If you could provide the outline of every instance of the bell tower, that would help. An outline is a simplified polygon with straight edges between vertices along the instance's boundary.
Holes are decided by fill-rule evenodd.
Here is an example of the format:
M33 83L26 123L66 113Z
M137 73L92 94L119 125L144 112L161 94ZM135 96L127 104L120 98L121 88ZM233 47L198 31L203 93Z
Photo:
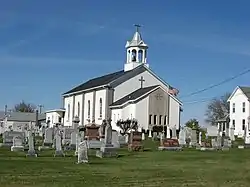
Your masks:
M144 42L139 31L139 29L141 26L137 24L135 24L136 30L132 39L132 40L127 41L126 45L127 59L125 64L124 65L124 71L128 71L133 69L140 65L144 64L145 65L148 67L150 66L147 63L147 52L148 46Z

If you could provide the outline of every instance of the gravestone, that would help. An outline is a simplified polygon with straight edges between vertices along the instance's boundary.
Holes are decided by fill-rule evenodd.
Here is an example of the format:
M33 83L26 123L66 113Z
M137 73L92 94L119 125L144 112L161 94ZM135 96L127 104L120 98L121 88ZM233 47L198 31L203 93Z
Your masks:
M222 151L228 151L229 149L229 140L230 139L226 138L224 139L224 143L222 147Z
M56 144L55 145L56 149L55 152L54 157L59 156L64 156L64 154L62 148L62 143L61 134L59 130L56 132L55 138Z
M159 145L158 150L163 151L167 150L168 151L181 151L183 150L181 146L179 144L178 139L172 139L166 138L162 140L160 146Z
M75 131L75 129L73 128L64 128L63 131L63 137L62 144L65 145L70 145L71 139L71 133Z
M71 134L71 139L70 143L71 147L75 147L76 145L76 140L77 134L74 130Z
M143 151L142 138L142 133L140 132L134 131L129 134L129 138L128 151Z
M78 156L78 151L80 143L84 141L85 138L84 133L84 128L80 127L77 129L76 138L76 143L75 152L75 156Z
M176 127L175 125L172 129L172 139L177 139L177 136Z
M199 145L201 145L202 141L202 132L199 132Z
M192 130L191 133L191 140L190 145L192 146L196 146L197 144L197 135L196 130Z
M110 123L108 123L105 128L105 138L104 143L100 149L96 151L96 156L101 158L106 157L112 157L117 156L116 148L112 145L112 127Z
M100 149L102 145L102 142L100 141L99 132L99 126L95 125L96 124L92 124L88 126L86 126L86 129L85 138L88 142L88 145L90 149Z
M53 142L53 128L46 128L45 131L44 141L43 146L52 146Z
M23 138L19 136L15 137L13 137L13 146L11 146L11 151L24 151L23 140Z
M124 135L125 136L119 135L118 136L118 141L121 147L122 146L127 145L126 136Z
M142 132L142 140L145 140L145 134L146 133Z
M230 128L230 139L233 141L235 141L234 130L234 128Z
M28 133L28 144L29 148L28 152L26 156L37 157L37 155L34 148L34 138L33 134L31 130L29 130Z
M112 145L116 148L120 148L120 145L118 133L117 131L112 131Z
M10 131L5 131L3 134L3 146L12 146L13 144L13 138L16 137L21 137L21 138L24 142L25 137L25 133L24 132Z
M78 164L83 163L88 163L88 144L87 140L85 140L79 144L78 151L78 162L77 162Z
M185 130L181 129L181 130L179 134L179 142L180 146L185 146L186 144L186 134Z
M205 142L202 142L200 150L203 151L209 151L218 150L216 148L212 147L212 143L211 140L207 139L205 140L203 141Z

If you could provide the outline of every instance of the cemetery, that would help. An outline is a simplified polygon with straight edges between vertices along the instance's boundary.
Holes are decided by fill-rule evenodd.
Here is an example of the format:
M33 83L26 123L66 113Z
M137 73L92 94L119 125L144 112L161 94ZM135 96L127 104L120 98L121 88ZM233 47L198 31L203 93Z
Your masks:
M248 133L246 133L246 137L240 141L231 136L226 121L218 122L218 130L217 137L210 137L208 133L198 132L197 130L184 127L178 132L175 128L162 128L162 132L152 132L152 134L144 130L132 129L127 133L121 133L113 130L111 125L110 120L103 120L103 123L99 126L92 122L84 126L79 126L79 118L75 117L72 123L73 127L65 127L58 125L52 128L46 127L39 132L31 123L27 126L23 132L11 131L3 132L0 150L1 175L0 176L1 186L37 186L103 186L179 186L185 185L206 186L236 186L245 185L249 182L246 173L249 171L248 162L250 151L248 148Z

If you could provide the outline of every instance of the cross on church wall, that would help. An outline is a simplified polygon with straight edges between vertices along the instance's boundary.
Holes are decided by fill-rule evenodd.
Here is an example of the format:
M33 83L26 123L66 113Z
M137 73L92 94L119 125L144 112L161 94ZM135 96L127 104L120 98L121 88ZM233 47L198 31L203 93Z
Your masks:
M157 100L161 100L161 99L163 96L159 93L158 92L155 96Z
M143 76L140 76L142 77L138 80L141 82L141 87L139 88L143 88L143 82L145 82L145 79L144 81Z

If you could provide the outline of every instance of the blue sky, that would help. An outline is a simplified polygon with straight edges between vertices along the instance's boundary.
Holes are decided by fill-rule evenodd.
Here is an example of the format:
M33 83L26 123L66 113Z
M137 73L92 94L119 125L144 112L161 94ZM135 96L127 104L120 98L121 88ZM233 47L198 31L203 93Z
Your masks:
M249 67L250 55L250 14L249 10L250 1L217 0L203 1L198 0L188 1L162 0L154 1L136 0L117 1L77 0L71 1L61 0L45 1L23 0L2 0L0 4L0 77L1 81L0 104L0 110L6 103L10 107L22 100L36 104L43 104L48 109L61 107L61 93L66 91L90 78L122 69L125 61L125 47L126 40L131 38L134 32L133 23L143 24L142 33L145 42L149 45L148 60L151 68L167 82L180 90L180 97L216 83L245 70ZM227 91L231 91L238 85L249 85L249 73L241 77L221 86L191 97L183 97L184 111L182 115L182 123L191 118L197 118L203 123L206 106L209 99L221 95Z

